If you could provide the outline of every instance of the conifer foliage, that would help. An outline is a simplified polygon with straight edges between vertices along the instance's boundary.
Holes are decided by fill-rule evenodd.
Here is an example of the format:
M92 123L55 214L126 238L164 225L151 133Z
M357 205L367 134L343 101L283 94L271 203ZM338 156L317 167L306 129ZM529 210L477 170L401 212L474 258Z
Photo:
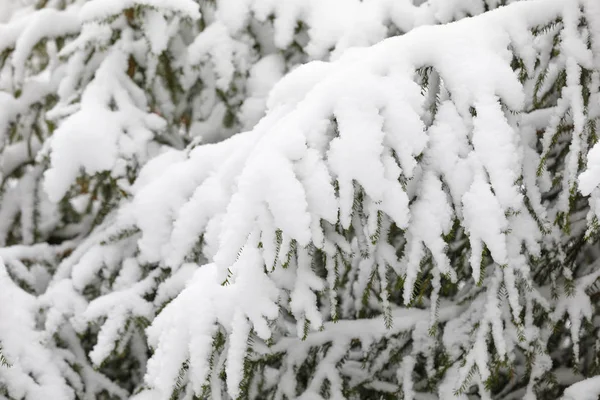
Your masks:
M0 4L0 400L75 399L430 399L596 399L600 392L600 4L595 0L284 0L17 0Z

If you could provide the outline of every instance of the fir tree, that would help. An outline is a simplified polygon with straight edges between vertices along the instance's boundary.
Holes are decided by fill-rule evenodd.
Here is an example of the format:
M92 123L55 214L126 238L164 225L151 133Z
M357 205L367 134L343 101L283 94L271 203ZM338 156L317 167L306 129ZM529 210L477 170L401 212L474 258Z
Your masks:
M384 399L581 399L600 395L599 286L600 149L597 132L600 115L600 5L594 0L467 1L319 0L172 0L22 0L0 8L0 399Z

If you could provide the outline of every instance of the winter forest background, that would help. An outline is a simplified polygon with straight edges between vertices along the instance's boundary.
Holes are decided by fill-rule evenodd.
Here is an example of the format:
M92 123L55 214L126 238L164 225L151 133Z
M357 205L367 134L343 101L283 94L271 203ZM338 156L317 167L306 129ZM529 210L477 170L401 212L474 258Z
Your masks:
M600 0L0 0L0 400L383 399L429 400L524 399L597 400L600 391Z

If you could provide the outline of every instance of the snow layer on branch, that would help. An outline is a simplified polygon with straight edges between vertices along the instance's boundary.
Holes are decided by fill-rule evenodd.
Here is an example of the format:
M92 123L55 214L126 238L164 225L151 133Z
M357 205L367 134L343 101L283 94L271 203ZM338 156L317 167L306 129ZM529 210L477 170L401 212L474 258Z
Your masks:
M79 31L80 25L75 13L70 10L64 11L60 11L52 9L42 9L27 18L27 24L19 34L14 44L15 49L12 56L12 65L14 69L14 73L16 81L22 81L24 74L24 67L32 49L42 39L58 37L75 33ZM0 44L0 48L5 47Z
M88 323L106 317L99 332L97 342L89 356L94 365L98 366L113 352L116 342L123 339L126 324L131 317L140 317L150 320L154 315L152 305L142 297L153 288L155 273L128 288L117 290L109 294L99 297L91 302L83 313L79 315L75 325L86 329Z
M154 357L149 361L146 379L161 392L161 398L169 398L182 364L186 359L190 358L190 377L195 392L199 395L210 369L208 358L212 351L212 341L217 328L213 325L217 322L227 327L228 333L233 333L238 339L229 349L228 359L237 360L228 370L228 385L234 398L242 378L240 366L245 356L249 331L249 320L260 339L268 339L271 334L265 318L272 319L278 315L277 299L280 292L267 276L258 262L258 250L249 248L243 251L238 260L231 268L231 284L223 286L214 265L210 264L198 269L186 289L157 316L152 325L147 331L150 345L157 349Z
M2 259L0 259L0 341L3 355L11 365L7 366L0 366L0 382L11 398L23 398L40 399L49 397L59 400L69 400L74 399L74 392L67 384L62 372L67 367L66 362L60 361L46 345L41 342L43 338L41 332L36 330L36 320L37 306L35 297L27 293L13 283L7 272Z
M484 11L482 2L475 0L456 0L452 1L436 0L426 1L417 6L410 1L378 0L365 1L353 0L290 0L283 3L272 0L228 0L217 2L217 18L225 24L232 34L241 30L247 22L248 16L252 11L260 22L264 22L269 16L274 16L274 42L277 47L286 48L292 42L298 22L302 22L308 26L309 41L306 47L306 51L312 59L320 59L326 56L330 48L335 48L332 57L336 58L350 47L373 45L386 37L388 23L393 23L401 32L407 32L417 26L438 23L445 23L471 15L477 15Z
M85 3L80 12L79 17L82 22L105 19L121 13L125 10L133 7L137 5L142 6L146 6L178 13L193 19L198 19L200 15L198 4L192 0L94 0Z
M51 139L51 168L45 172L45 188L51 199L56 202L62 198L82 170L90 175L119 168L118 160L122 158L128 159L136 156L142 159L146 157L147 145L153 135L153 131L158 131L164 127L164 121L156 115L141 111L146 108L144 96L125 73L127 60L126 55L117 48L105 59L95 74L95 78L86 88L82 96L80 110L71 115L63 121ZM117 169L116 175L125 173ZM111 110L116 106L117 110Z
M313 62L298 68L276 84L267 102L268 113L252 130L227 141L193 150L187 160L176 162L155 181L147 183L134 200L135 219L142 232L141 255L154 262L165 261L173 268L179 267L199 236L205 242L204 256L212 263L199 269L192 283L158 317L148 331L151 343L158 348L150 363L147 382L168 397L182 362L189 357L194 387L198 391L208 373L207 359L217 323L234 334L226 364L229 395L237 396L241 367L230 362L242 363L243 340L253 328L262 339L271 336L264 318L274 318L279 287L288 288L290 305L297 323L309 319L313 329L322 326L314 295L324 284L305 268L304 252L309 245L329 251L323 232L325 223L361 228L356 215L356 204L361 201L372 216L380 213L401 228L407 228L411 243L405 266L405 302L409 303L425 245L432 253L440 272L452 276L441 236L449 232L453 219L462 217L471 245L471 265L475 282L485 278L480 271L484 244L496 263L509 266L509 272L495 274L485 303L491 316L502 312L495 298L502 281L507 283L512 307L520 313L511 273L523 267L522 242L534 254L540 249L532 217L514 217L511 213L530 215L516 181L523 173L523 154L530 143L519 139L519 123L504 110L521 111L525 104L524 89L510 66L512 55L507 49L511 46L523 51L532 39L527 27L550 21L563 11L563 1L529 1L442 27L424 27L365 49L348 50L334 63ZM476 343L467 356L470 364L479 366L482 381L489 377L486 339L489 332L504 356L508 345L503 328L490 316L478 330ZM427 67L439 74L445 97L430 129L427 124L421 87L415 81L415 71ZM255 299L264 305L263 314L248 314L247 304L229 302L236 290L247 290L241 270L254 271L270 294L252 292L238 298ZM187 321L193 305L203 304L202 326ZM289 271L264 275L270 266L286 265ZM426 211L434 205L438 217L430 219ZM456 141L448 145L445 135L455 135ZM223 154L232 154L225 162L218 162ZM174 326L190 326L174 332ZM419 156L426 161L418 166Z
M539 254L540 234L536 222L547 218L537 186L535 133L546 125L516 115L532 102L511 66L513 51L532 70L541 45L533 42L530 27L551 22L569 6L565 30L574 33L580 12L562 0L534 0L443 27L425 27L369 48L351 49L381 41L388 33L388 25L406 32L414 27L484 12L482 1L467 0L410 2L389 0L221 1L202 9L207 27L195 38L174 36L181 16L199 19L198 4L191 0L93 0L61 12L68 29L45 27L44 35L52 37L76 32L84 22L81 35L61 50L60 57L70 57L67 67L58 69L60 104L48 115L59 124L43 152L51 151L51 167L46 174L46 188L52 200L61 200L81 172L92 175L108 171L113 178L122 178L127 162L145 164L150 142L167 124L150 109L149 96L138 86L140 73L130 66L145 59L152 100L173 115L181 108L154 79L155 58L166 50L181 57L173 65L183 72L179 84L188 91L200 75L205 91L189 133L210 141L222 133L221 121L236 107L216 99L218 94L237 90L240 79L245 85L238 118L250 131L218 144L162 153L144 167L131 191L135 199L120 211L116 227L137 227L142 232L121 244L98 244L98 237L86 241L60 266L56 279L39 303L46 309L46 334L56 334L68 319L77 329L105 319L90 357L97 367L112 353L131 318L154 318L154 310L172 299L147 331L150 344L157 349L148 365L146 380L155 389L137 397L169 398L187 359L192 390L199 395L211 370L214 334L225 331L228 340L215 368L225 368L229 395L238 397L250 335L277 341L272 348L288 351L291 364L313 345L334 344L307 391L327 377L333 393L342 393L335 365L353 338L360 338L366 350L371 342L419 326L418 333L432 327L421 319L451 320L443 338L453 362L464 352L469 366L477 364L482 380L489 376L486 338L490 333L501 358L511 353L516 330L507 314L518 320L524 307L514 280L528 274L527 256ZM489 289L474 302L480 310L453 308L435 308L442 274L454 280L444 239L457 221L469 236L472 276ZM371 290L369 278L379 275L383 316L372 320L328 322L328 308L337 308L336 266L352 257L349 268L357 280L340 302L343 316L360 311L362 291ZM404 276L404 303L410 303L423 258L431 252L435 264L431 310L394 309L390 304L386 276L388 265ZM580 40L573 35L564 44L568 70L567 104L579 135L584 121L578 63L589 67L593 61ZM273 43L265 44L266 53L284 49L297 39L308 58L337 60L305 64L276 83L290 65L286 55L251 52L250 28L273 17ZM40 35L23 20L0 27L3 49L16 45L12 66L24 66ZM574 300L559 300L555 318L570 315L574 339L584 318L592 317L591 304L583 286L577 286ZM112 16L121 27L123 10L137 6L144 25L143 39L134 39L132 30L124 29L115 45L105 48L113 36ZM0 209L0 217L33 216L31 201L18 208L16 200L30 192L32 175L26 175L22 188L5 192L11 206ZM597 150L589 152L588 171L580 176L581 193L597 192ZM7 146L0 172L11 173L25 157L23 142ZM386 237L393 225L404 230L408 244L401 264ZM0 133L20 112L16 95L4 97ZM25 79L19 103L26 104L32 92L50 93L58 83L53 80L45 86ZM79 293L110 276L112 288L88 304ZM282 338L274 334L272 320L282 320L278 307L290 309L293 322ZM448 399L466 370L451 368L442 385ZM481 270L485 245L495 263L506 267L485 275ZM313 271L312 259L323 252L328 276L324 279ZM574 142L567 180L574 180L581 143ZM33 281L24 264L11 260L7 263L24 282ZM402 371L407 397L413 396L411 359ZM509 306L502 308L497 298L502 284L506 287ZM96 51L89 62L95 74L84 71L86 48ZM25 224L23 242L33 242L31 226ZM153 272L145 278L140 263L149 263ZM481 323L472 342L469 330L477 320ZM413 347L427 357L427 344L419 343ZM158 293L151 303L144 297L155 289ZM425 73L429 80L428 89L419 80ZM340 232L356 236L350 244ZM538 333L529 328L527 338L533 340ZM535 373L542 373L547 364L540 362ZM9 234L0 227L0 242ZM295 32L301 21L307 32Z
M253 135L239 135L219 144L199 147L192 151L189 159L185 160L185 154L178 152L168 152L150 162L140 173L140 181L136 183L136 196L131 207L123 211L124 215L132 215L136 223L145 233L139 242L140 249L144 258L151 262L156 262L162 259L168 260L170 266L176 267L191 249L211 218L227 206L227 202L221 198L220 193L226 189L225 195L231 191L229 187L247 156L255 141ZM164 169L158 177L152 172ZM194 214L194 219L189 219L188 210ZM214 175L218 167L222 168L220 174ZM226 154L229 160L223 164L222 161ZM142 185L146 177L148 175L148 184ZM177 216L174 222L171 215ZM205 196L207 190L211 195ZM149 175L154 175L152 181ZM164 191L168 187L168 192Z
M270 91L273 87L283 76L285 67L283 58L278 54L272 54L261 59L252 66L247 84L248 96L242 105L240 117L245 127L249 129L253 127L263 116L266 106L266 100Z
M569 387L564 391L563 400L593 400L597 399L600 394L600 377L593 377L584 380L580 382L574 384Z
M579 189L583 195L588 196L600 185L600 144L597 144L592 147L588 154L587 163L587 168L579 177Z
M230 38L225 25L217 21L205 29L201 34L197 36L192 44L188 47L189 61L191 65L197 65L204 59L208 58L213 64L215 72L218 77L216 84L219 89L226 90L231 83L235 71L234 60L237 56L236 52L243 52L243 47Z
M117 141L122 128L114 116L113 112L96 109L90 112L79 112L64 122L56 133L53 142L52 169L46 173L46 189L53 200L58 201L72 184L82 168L90 175L106 170L110 170L115 165L118 155L118 146Z
M407 230L407 247L405 251L406 275L406 287L411 288L415 284L420 263L423 257L423 244L430 250L437 267L442 274L446 274L456 280L456 274L450 265L449 259L445 253L446 244L443 239L443 235L448 234L452 221L452 211L447 201L447 197L442 188L442 182L432 173L426 172L416 201L411 207L411 223ZM412 292L404 291L404 304L409 304L412 299Z

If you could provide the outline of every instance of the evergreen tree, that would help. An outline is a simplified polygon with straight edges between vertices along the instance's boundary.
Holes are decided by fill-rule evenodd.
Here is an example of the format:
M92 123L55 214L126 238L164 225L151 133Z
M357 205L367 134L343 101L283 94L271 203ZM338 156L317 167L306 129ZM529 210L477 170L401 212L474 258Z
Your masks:
M600 147L597 130L600 119L600 4L595 0L535 0L516 2L493 0L314 0L20 0L0 6L0 399L399 399L595 399L600 393L600 285Z

